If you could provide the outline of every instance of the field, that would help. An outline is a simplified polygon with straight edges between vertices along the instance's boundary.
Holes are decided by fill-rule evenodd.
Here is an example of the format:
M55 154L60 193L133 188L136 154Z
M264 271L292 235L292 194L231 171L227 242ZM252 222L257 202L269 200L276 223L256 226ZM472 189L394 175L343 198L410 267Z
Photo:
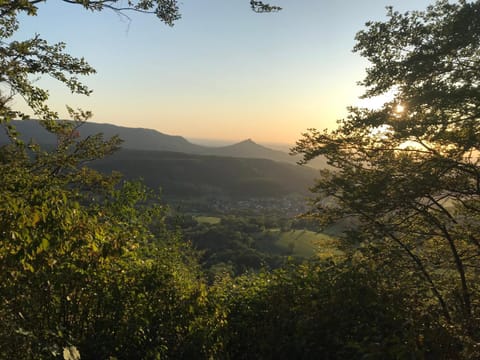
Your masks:
M338 240L328 235L307 230L292 230L290 231L280 233L278 239L274 245L277 251L285 252L287 251L297 256L306 257L318 256L322 258L326 258L334 256L342 256L343 252L338 249ZM280 230L269 230L272 231L280 232Z
M212 225L219 224L222 218L210 216L196 216L195 219L198 223Z

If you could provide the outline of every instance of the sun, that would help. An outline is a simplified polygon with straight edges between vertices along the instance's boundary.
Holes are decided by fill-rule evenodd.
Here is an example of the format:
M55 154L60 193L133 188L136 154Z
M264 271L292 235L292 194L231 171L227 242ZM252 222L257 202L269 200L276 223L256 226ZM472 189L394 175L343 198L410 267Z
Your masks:
M401 104L397 104L395 108L395 112L398 114L402 114L405 110L405 106Z

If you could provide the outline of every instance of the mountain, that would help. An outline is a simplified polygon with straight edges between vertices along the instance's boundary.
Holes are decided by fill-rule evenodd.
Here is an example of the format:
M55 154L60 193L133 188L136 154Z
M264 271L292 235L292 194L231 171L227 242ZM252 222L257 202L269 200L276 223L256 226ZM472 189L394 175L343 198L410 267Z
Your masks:
M106 158L92 162L90 166L102 172L120 171L127 179L141 179L151 188L156 189L161 188L166 197L173 199L185 199L209 197L237 199L284 197L293 193L306 195L318 174L313 168L294 165L288 154L281 151L273 150L255 143L250 139L232 145L220 147L211 147L192 144L182 137L166 135L154 130L146 129L134 129L107 124L85 123L79 130L81 138L102 132L106 138L117 134L125 140L121 150ZM54 144L56 140L54 136L46 131L37 121L14 121L13 123L25 141L32 139L37 143L48 146ZM6 135L0 132L0 146L7 141Z
M250 139L232 145L220 147L211 147L204 150L203 154L208 155L227 156L231 157L254 158L269 159L275 161L279 161L293 163L297 161L285 152L271 149L255 143Z
M172 151L190 153L198 153L202 151L204 147L190 143L184 138L180 136L171 136L151 129L122 127L111 124L105 124L90 122L86 122L80 126L78 130L82 138L95 134L102 133L107 138L117 135L124 141L122 147L126 149L147 150ZM37 120L17 120L12 122L20 134L23 139L27 141L33 139L36 143L48 145L55 144L56 138L41 126ZM6 136L0 133L0 143L6 140Z
M191 143L181 136L175 136L164 134L156 130L141 128L131 128L113 125L90 122L87 122L78 129L81 137L86 137L90 135L101 133L107 138L117 135L124 140L121 148L132 150L161 151L166 151L200 155L212 155L224 157L231 157L265 159L282 162L295 163L298 161L298 157L293 157L282 151L274 150L258 144L250 139L229 146L215 147L204 146ZM25 141L32 139L37 143L46 145L55 143L55 137L49 133L35 120L29 120L21 121L11 121L15 126ZM0 144L7 141L6 135L0 132Z

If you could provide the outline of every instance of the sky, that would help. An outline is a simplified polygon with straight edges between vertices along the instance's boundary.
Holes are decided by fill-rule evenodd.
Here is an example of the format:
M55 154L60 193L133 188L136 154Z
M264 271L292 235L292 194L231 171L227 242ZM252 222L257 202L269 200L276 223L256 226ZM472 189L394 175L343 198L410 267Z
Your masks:
M234 142L250 138L259 143L268 144L276 143L294 144L308 128L333 129L337 120L345 116L347 106L360 104L358 98L364 91L356 83L363 79L368 62L352 51L355 35L368 20L384 20L388 4L400 11L424 9L432 1L420 0L282 0L270 2L283 8L279 13L259 14L250 11L248 0L186 0L179 5L183 17L171 28L153 16L131 13L128 20L109 10L93 13L78 6L56 1L40 3L37 17L22 17L17 39L26 39L37 33L50 42L65 42L69 53L78 57L84 57L98 72L82 79L94 92L89 96L71 95L65 87L51 79L39 79L38 84L49 89L51 95L49 103L61 116L66 117L65 105L92 111L95 115L91 121L131 127L151 128L170 135L180 135L190 139L213 139Z

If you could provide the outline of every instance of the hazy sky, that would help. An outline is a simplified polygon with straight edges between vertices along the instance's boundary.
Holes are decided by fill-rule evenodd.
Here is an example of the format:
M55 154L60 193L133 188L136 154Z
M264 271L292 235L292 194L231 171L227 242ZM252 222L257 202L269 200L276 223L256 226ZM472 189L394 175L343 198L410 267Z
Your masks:
M51 42L63 41L67 43L67 51L76 56L84 56L98 73L85 79L86 84L95 91L90 97L71 96L66 89L53 81L38 80L51 90L51 106L65 116L65 104L92 110L95 122L105 122L132 127L153 128L165 133L193 138L240 140L251 138L258 142L294 143L307 128L333 128L337 119L345 115L347 106L357 103L362 90L355 83L362 79L367 62L358 55L351 52L356 32L364 27L365 21L385 19L385 6L390 5L400 11L424 9L432 1L418 0L284 0L272 2L285 8L280 12L272 14L257 14L250 11L248 0L185 0L181 5L182 17L172 29L152 16L130 13L130 22L110 11L90 13L77 6L53 0L41 5L38 17L23 17L17 38L25 38L37 32Z

